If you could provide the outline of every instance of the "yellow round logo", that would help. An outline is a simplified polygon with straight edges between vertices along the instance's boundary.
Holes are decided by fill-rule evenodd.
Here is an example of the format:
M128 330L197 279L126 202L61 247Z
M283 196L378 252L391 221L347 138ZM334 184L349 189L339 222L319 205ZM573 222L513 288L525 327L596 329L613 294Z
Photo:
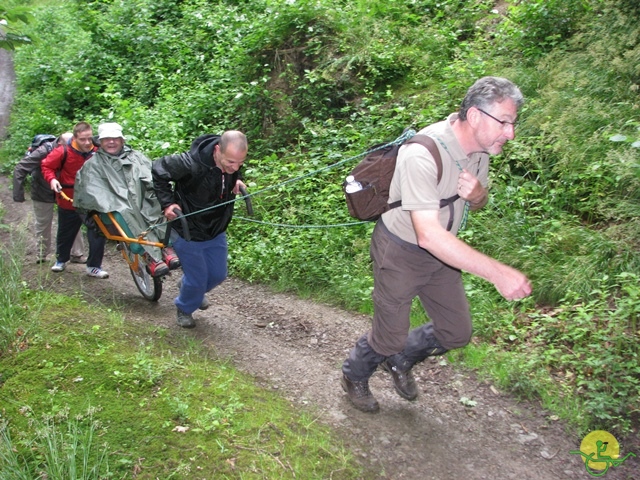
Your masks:
M615 467L620 465L630 457L635 457L635 453L629 452L624 458L620 459L620 445L613 435L605 431L598 430L590 433L584 437L581 443L579 451L572 451L568 453L581 455L583 459L586 471L593 476L600 477L605 475L610 467Z
M606 431L596 430L585 436L580 445L580 451L589 457L588 468L595 470L607 470L611 460L615 460L619 458L620 446L615 437Z

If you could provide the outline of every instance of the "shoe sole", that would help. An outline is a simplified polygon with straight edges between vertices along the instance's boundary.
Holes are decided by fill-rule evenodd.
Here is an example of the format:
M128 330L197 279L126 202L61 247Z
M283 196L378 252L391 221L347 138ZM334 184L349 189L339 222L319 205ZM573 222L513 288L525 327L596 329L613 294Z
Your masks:
M408 401L414 401L418 398L418 394L414 395L416 396L411 396L407 395L398 388L397 388L394 383L394 388L397 394L403 398Z
M167 267L166 271L163 269L160 270L154 273L152 273L150 268L147 265L146 270L147 272L151 277L156 278L164 276L169 274L171 272L170 271Z

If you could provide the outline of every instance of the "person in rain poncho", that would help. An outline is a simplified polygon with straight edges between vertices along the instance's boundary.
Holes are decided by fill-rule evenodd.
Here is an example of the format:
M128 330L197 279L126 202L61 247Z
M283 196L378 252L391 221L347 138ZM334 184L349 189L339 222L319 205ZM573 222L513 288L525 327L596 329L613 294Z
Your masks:
M99 124L98 136L101 146L91 159L85 163L76 176L74 206L81 211L89 212L94 211L103 213L118 212L135 238L143 232L147 232L146 240L153 242L161 242L165 233L164 227L151 229L149 227L164 221L162 212L154 190L151 172L151 161L142 153L126 145L121 126L116 123ZM152 246L142 245L149 272L153 277L163 275L180 266L178 257L170 246L162 249Z

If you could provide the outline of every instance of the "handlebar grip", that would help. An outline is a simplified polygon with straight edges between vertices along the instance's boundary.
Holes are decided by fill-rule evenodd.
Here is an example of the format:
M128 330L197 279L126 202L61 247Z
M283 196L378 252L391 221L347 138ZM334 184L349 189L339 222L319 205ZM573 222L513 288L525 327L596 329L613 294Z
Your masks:
M182 209L175 208L174 211L181 223L183 232L183 237L186 241L190 241L191 239L189 229L186 218L181 210Z
M191 240L189 229L186 218L181 210L176 208L174 211L176 214L182 225L183 237L187 242ZM170 241L171 227L172 229L171 222L169 222L166 231L163 243L166 246L168 246Z
M253 216L253 210L251 198L248 195L247 189L241 186L240 189L239 189L244 198L246 207L247 208L247 212L249 216Z

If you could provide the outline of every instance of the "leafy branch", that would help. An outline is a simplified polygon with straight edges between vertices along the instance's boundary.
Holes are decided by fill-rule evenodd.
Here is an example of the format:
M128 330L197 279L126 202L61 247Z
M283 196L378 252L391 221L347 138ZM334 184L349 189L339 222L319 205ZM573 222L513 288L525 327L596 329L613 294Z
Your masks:
M15 50L16 46L22 44L28 44L33 42L30 37L22 33L13 26L14 23L19 23L28 24L33 18L29 8L25 7L16 7L8 8L0 3L0 48L11 50Z

